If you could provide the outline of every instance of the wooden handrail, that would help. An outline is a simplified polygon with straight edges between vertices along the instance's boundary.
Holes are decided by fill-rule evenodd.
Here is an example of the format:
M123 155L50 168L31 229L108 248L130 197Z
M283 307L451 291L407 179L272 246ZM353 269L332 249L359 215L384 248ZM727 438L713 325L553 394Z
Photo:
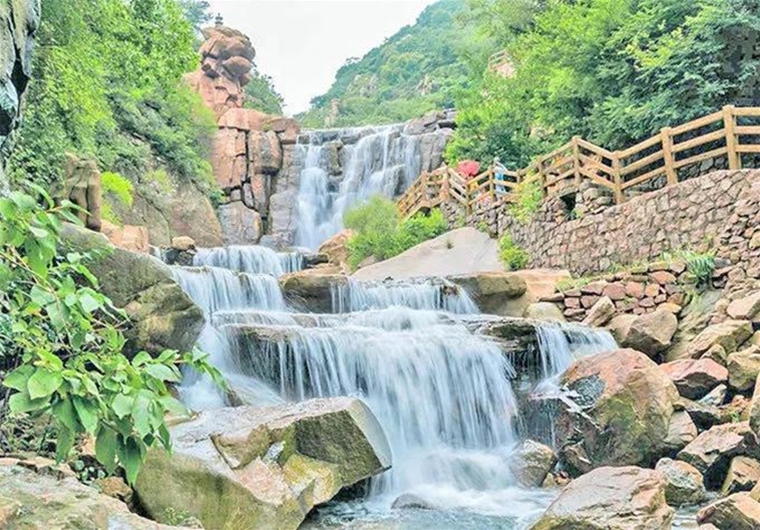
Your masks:
M664 178L666 187L679 183L679 171L711 159L726 158L728 168L734 170L744 167L742 155L760 155L760 107L737 107L729 105L717 112L674 127L666 127L656 135L624 150L612 152L578 137L549 153L538 157L528 167L515 171L490 167L478 175L468 179L447 166L438 170L423 173L397 201L399 211L405 217L452 199L462 206L466 214L472 213L474 205L490 201L492 207L501 207L516 200L513 189L529 175L537 174L544 196L548 197L565 190L568 184L577 189L585 179L612 191L616 205L625 201L625 191ZM753 126L745 123L753 118L756 122Z

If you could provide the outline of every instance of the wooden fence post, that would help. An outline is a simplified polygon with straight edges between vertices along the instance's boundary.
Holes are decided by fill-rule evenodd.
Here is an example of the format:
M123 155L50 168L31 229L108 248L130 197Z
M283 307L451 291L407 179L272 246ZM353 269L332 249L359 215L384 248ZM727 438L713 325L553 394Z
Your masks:
M613 172L614 186L614 193L615 203L619 205L624 201L623 191L622 186L622 163L621 158L619 152L615 151L613 161L612 159L614 174Z
M724 125L726 136L726 141L729 170L737 170L741 169L741 160L737 148L737 137L735 131L736 122L734 114L735 107L731 105L723 107Z
M661 133L662 137L663 153L668 186L677 184L678 182L677 172L675 168L675 160L673 152L673 147L672 128L667 127L662 129Z
M572 140L573 144L574 175L576 188L580 189L581 182L580 161L580 157L579 136L574 136Z

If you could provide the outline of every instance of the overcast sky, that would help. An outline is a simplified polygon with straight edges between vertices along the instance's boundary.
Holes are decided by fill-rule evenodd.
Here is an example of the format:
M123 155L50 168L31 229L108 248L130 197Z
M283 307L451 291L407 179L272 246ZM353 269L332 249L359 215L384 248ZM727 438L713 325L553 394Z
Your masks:
M257 52L255 61L261 72L271 76L277 89L285 98L287 114L294 114L307 109L311 98L324 93L330 86L339 67L350 57L361 57L405 25L413 23L424 8L436 0L209 0L214 13L222 13L225 25L238 29L249 35Z

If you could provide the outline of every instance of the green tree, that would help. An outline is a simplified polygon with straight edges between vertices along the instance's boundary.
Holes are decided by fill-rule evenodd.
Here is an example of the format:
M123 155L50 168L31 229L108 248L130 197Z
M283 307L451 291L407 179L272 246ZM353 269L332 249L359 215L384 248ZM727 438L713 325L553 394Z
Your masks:
M64 154L68 151L97 159L102 169L135 178L161 159L177 177L203 183L209 178L210 170L205 158L214 126L213 119L197 97L182 81L182 76L196 66L193 31L176 0L42 0L42 23L38 35L33 78L28 91L25 118L15 140L15 147L9 162L11 176L17 182L29 180L39 183L52 183L61 179Z
M449 159L474 158L485 160L494 153L519 164L578 135L615 150L657 133L664 126L675 125L716 110L727 103L755 104L760 96L758 56L760 37L760 6L756 0L592 0L577 2L554 0L536 4L530 22L500 30L487 16L488 8L506 12L525 3L517 0L473 1L480 9L479 24L483 32L505 45L516 67L515 76L502 80L486 73L471 91L459 97L460 127L448 153Z

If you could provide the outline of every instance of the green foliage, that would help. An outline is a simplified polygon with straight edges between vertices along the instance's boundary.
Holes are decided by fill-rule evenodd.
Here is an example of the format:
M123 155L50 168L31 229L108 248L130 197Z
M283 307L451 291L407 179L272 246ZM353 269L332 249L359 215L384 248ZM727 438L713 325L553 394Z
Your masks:
M215 128L213 116L201 103L199 97L182 83L182 76L197 65L193 30L177 0L42 0L42 24L37 34L32 81L28 89L24 120L15 140L15 147L9 160L10 174L15 183L27 181L51 184L61 179L64 154L70 152L96 159L103 170L122 174L134 181L149 167L152 159L160 159L171 172L185 179L203 183L209 181L209 167L205 160Z
M277 115L282 115L284 100L280 94L276 91L271 77L261 74L255 66L251 73L251 81L244 88L245 99L244 106L270 114Z
M447 155L450 160L471 158L483 161L497 155L511 167L524 167L530 159L555 147L578 135L614 151L655 134L663 127L676 125L712 112L729 103L756 104L758 82L756 53L742 44L760 38L760 11L756 0L590 0L584 2L503 0L471 0L471 14L485 35L506 48L516 67L516 74L508 80L488 73L458 100L459 127ZM516 10L521 13L511 25L498 15Z
M361 58L349 58L338 72L331 88L325 94L312 99L312 109L297 118L307 127L321 127L326 125L326 119L336 118L332 125L343 126L399 122L423 115L427 111L453 107L456 93L470 85L469 65L459 60L459 56L480 45L472 25L459 23L465 7L465 0L442 0L426 8L420 15L414 25L406 26ZM338 116L331 116L333 102L337 102Z
M509 207L509 213L519 221L523 223L530 222L535 214L539 209L543 200L543 196L540 179L535 178L526 178L513 189L517 199Z
M395 203L381 196L374 196L367 203L357 206L345 213L344 224L355 232L347 244L349 252L349 266L354 269L366 258L373 256L379 260L383 260L393 257L422 242L444 233L449 228L440 210L433 210L429 216L418 214L408 219L401 220Z
M512 238L509 234L505 234L499 241L500 249L500 259L507 269L512 271L521 270L527 266L529 259L527 253L515 244Z
M51 416L56 434L56 452L58 459L65 459L81 434L94 436L97 460L111 473L120 465L129 481L133 483L149 447L158 444L168 449L170 442L164 414L186 414L184 407L170 394L168 385L180 381L179 365L188 364L220 381L221 377L200 352L182 355L168 350L155 359L143 351L130 360L121 353L126 340L117 327L126 319L97 288L97 281L85 266L91 255L64 251L57 246L63 220L77 222L67 204L57 207L41 192L42 208L33 197L17 192L0 199L0 315L0 369L4 373L1 417L4 423L9 415Z
M127 179L116 173L108 172L104 172L101 176L102 190L104 195L112 195L124 205L130 207L132 206L134 198L133 197L134 188L131 182Z
M664 255L664 260L669 262L678 261L683 261L686 265L689 278L697 288L705 288L711 285L712 279L716 266L716 256L714 251L704 252L704 253L691 250L680 250Z

